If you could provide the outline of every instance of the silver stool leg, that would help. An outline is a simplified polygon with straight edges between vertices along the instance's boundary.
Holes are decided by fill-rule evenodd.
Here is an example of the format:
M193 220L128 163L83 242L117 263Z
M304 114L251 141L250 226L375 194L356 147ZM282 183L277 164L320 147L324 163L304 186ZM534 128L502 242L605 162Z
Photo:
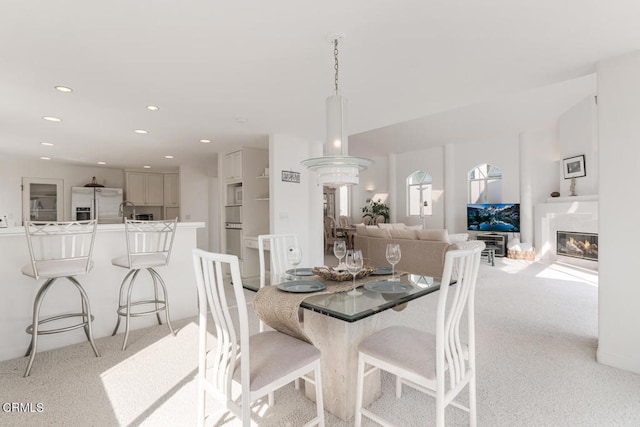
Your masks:
M27 365L24 375L25 378L29 376L35 357L37 351L37 347L39 314L43 299L48 290L57 278L50 278L40 288L38 291L34 302L32 319L32 323L31 327L26 329L28 333L31 328L31 334L32 336L30 345L25 356L30 356Z
M166 286L160 275L152 268L147 268L153 280L154 292L154 300L136 301L132 302L132 295L134 284L140 269L132 270L126 275L121 285L120 292L117 323L112 335L116 334L120 324L121 317L125 317L125 334L123 342L122 351L126 350L130 329L130 321L131 317L142 316L156 313L159 324L162 325L162 323L159 311L164 309L167 326L174 337L176 334L170 322L168 298ZM131 313L131 307L135 305L144 304L149 304L154 303L155 310L143 313ZM162 295L164 300L159 299L158 283L162 289ZM126 302L125 299L125 292L126 294ZM126 281L130 278L129 282Z
M156 317L159 325L162 325L162 322L159 311L160 311L158 293L158 287L156 275L154 275L155 271L151 268L147 268L148 272L149 272L153 282L154 290L154 300L156 313ZM166 299L166 293L165 295L165 301Z
M170 322L169 309L169 300L166 287L164 281L158 273L152 268L148 268L151 274L157 278L163 290L164 303L165 307L164 308L166 321L170 331L174 337L176 334ZM156 300L157 302L157 295Z
M67 279L73 283L77 288L81 295L83 302L83 321L86 323L84 327L85 332L93 350L96 357L100 357L100 355L95 344L93 336L92 327L92 318L89 300L86 292L78 281L72 276L68 276Z
M119 299L117 312L118 316L116 325L112 334L112 336L116 336L121 320L121 315L122 317L121 311L124 307L123 302L124 290L127 289L125 285L130 276L135 273L136 275L139 270L130 270L128 274L124 278L121 284L119 295Z
M127 298L125 308L125 334L122 349L123 352L126 348L127 343L130 330L131 306L131 297L133 290L133 286L138 275L140 271L138 268L134 273L131 279L127 288Z
M32 335L31 342L26 354L29 358L25 372L23 377L28 377L30 373L37 351L37 344L39 332L39 325L48 321L61 319L68 317L82 317L83 320L81 324L77 326L43 331L44 334L49 334L63 332L79 327L83 327L96 357L101 357L98 351L93 338L92 327L92 318L88 296L78 281L72 276L65 277L75 285L81 296L81 300L82 312L78 314L73 314L56 316L40 321L40 311L42 303L46 294L57 278L50 278L42 285L38 292L34 301L32 324L25 330Z

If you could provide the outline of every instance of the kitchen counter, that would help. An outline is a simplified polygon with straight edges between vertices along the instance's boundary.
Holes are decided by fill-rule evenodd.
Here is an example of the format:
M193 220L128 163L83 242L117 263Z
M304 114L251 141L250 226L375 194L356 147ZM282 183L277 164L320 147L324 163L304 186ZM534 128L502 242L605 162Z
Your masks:
M24 330L31 322L34 297L44 280L35 280L21 273L21 268L30 262L24 227L0 228L0 292L3 296L0 301L0 361L24 356L31 337ZM110 336L117 321L118 291L127 270L111 265L111 259L126 254L126 241L123 224L98 224L93 257L94 267L89 274L78 277L89 297L94 318L93 329L95 338ZM196 247L196 230L205 226L204 222L180 222L176 231L169 266L157 268L168 288L171 320L177 320L198 315L197 298L192 256L192 249ZM78 310L80 300L75 289L67 279L59 279L45 297L41 312L41 317ZM39 337L38 352L87 341L82 328L65 333ZM141 272L137 280L136 291L142 291L144 295L149 295L148 290L153 290L148 272ZM132 318L131 329L138 329L157 324L156 316ZM87 342L87 357L94 357ZM130 347L136 340L129 337ZM38 369L36 357L34 369ZM125 331L122 325L119 334Z

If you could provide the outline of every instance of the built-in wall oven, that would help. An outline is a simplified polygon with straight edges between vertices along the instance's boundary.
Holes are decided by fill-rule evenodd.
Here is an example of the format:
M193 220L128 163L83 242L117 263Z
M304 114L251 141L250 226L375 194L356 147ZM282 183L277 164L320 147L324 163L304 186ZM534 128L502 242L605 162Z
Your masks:
M228 254L235 255L242 259L242 243L243 239L242 224L242 206L236 205L225 206L225 227L226 253Z

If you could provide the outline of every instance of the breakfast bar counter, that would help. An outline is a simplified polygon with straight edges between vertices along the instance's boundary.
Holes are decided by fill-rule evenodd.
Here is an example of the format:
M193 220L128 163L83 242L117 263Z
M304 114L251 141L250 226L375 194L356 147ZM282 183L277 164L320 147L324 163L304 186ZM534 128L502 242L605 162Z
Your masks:
M30 341L31 336L25 332L25 328L32 323L32 314L34 298L44 279L36 280L21 273L21 268L31 262L24 227L0 228L0 361L24 356ZM112 335L117 319L118 291L126 271L111 264L111 259L127 254L124 224L102 224L97 226L93 257L94 268L88 274L77 277L88 294L94 319L93 331L96 338ZM169 295L171 320L177 320L198 315L197 297L192 257L192 249L196 247L196 230L205 226L204 222L182 222L178 224L168 267L158 267L158 271L165 281ZM44 300L41 312L41 318L56 313L77 311L80 301L74 286L66 278L57 281ZM87 343L87 354L93 356L83 330L81 328L67 333L40 337L38 345L38 352L82 342ZM158 324L155 316L135 317L130 324L133 330ZM143 270L138 277L139 284L135 290L148 295L148 289L142 281L152 282L147 272Z

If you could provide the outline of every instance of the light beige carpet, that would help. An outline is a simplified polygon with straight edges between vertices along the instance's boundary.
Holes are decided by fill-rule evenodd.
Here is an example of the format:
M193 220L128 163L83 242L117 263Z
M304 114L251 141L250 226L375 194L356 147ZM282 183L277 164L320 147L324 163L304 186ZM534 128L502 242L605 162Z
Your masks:
M597 329L597 277L572 268L498 258L495 267L482 263L477 292L477 359L478 425L486 426L640 426L640 376L596 363ZM120 350L122 335L99 339L98 345L103 357L95 358L86 343L38 354L30 378L22 378L26 359L21 358L0 363L0 426L194 426L196 418L197 320L189 319L173 323L180 329L176 337L169 336L165 325L132 332L126 352ZM383 374L383 395L369 408L394 420L400 426L432 425L434 418L433 399L405 387L402 400L395 399L392 377ZM299 426L312 417L315 406L290 384L276 393L276 406L268 407L265 399L254 404L254 421L260 426ZM431 330L436 297L432 295L410 303L406 311L385 313L384 322L413 324ZM213 413L207 425L240 425L218 403L210 401L209 406ZM467 414L454 408L447 410L447 426L468 425ZM5 412L6 403L31 403L34 412ZM327 413L326 422L328 426L349 426L353 422L343 422ZM254 317L251 327L257 332L257 321Z

